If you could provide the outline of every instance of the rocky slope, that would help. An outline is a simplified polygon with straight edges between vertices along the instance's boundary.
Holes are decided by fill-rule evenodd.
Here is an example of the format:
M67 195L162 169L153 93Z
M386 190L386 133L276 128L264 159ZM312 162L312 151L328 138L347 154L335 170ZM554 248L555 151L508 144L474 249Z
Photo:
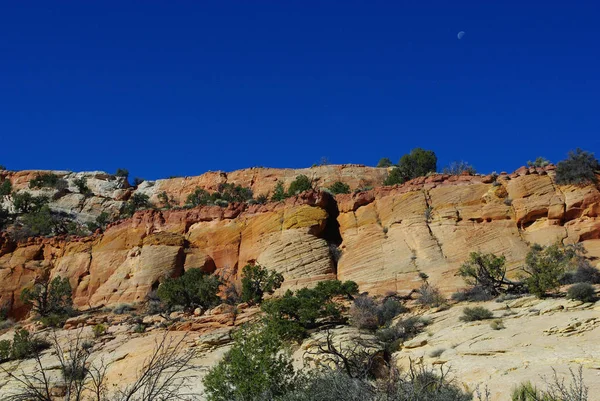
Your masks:
M557 186L553 180L553 169L521 169L511 175L489 176L457 176L437 175L416 179L401 186L385 187L334 197L325 192L313 191L279 202L262 205L232 204L225 208L214 206L177 210L152 210L137 212L132 218L112 223L104 233L82 238L34 238L16 244L6 236L0 237L0 304L9 305L14 316L23 316L26 312L19 299L20 290L31 283L46 268L54 275L67 276L74 290L74 301L79 308L139 302L165 277L180 275L185 269L196 267L219 274L229 280L236 280L242 266L255 261L285 274L285 288L310 285L318 280L333 278L357 281L361 290L380 295L388 291L409 292L420 285L419 272L428 273L431 282L446 292L453 292L463 283L454 273L472 250L506 255L508 266L513 270L520 267L531 243L549 244L558 241L583 243L595 265L600 255L600 191L594 186ZM89 185L96 195L86 198L74 207L64 199L81 196L73 192L63 192L52 205L85 216L86 211L118 208L120 202L134 191L121 181L99 173L87 173ZM382 182L384 170L354 166L325 166L313 169L323 173L318 180L322 185L344 179L353 187ZM212 188L225 176L220 173L208 173L201 177L164 180L141 186L136 191L152 191L153 196L163 190L180 199L197 186ZM282 170L279 175L269 169L251 169L225 175L232 182L253 186L255 192L268 191L277 180L290 180L302 170ZM9 176L16 190L25 188L34 173L20 172ZM70 187L73 174L64 173Z

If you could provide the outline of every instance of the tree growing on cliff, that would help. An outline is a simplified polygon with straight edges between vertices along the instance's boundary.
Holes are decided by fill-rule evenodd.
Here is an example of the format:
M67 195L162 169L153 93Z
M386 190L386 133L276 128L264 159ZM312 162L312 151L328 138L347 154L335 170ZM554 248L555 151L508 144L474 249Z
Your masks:
M576 185L583 185L597 182L596 174L600 169L600 165L594 154L578 148L574 151L569 152L568 158L558 163L556 170L556 182L561 185L573 184Z
M242 271L242 283L241 298L243 302L247 302L251 305L261 303L265 294L272 294L279 288L280 288L284 280L281 273L267 269L258 264L249 264L244 267Z
M141 210L152 208L152 205L149 200L149 196L145 194L139 193L135 193L129 200L127 203L125 203L121 209L121 215L125 217L129 217L133 215L136 211Z
M281 201L285 199L286 198L286 194L284 186L282 182L277 182L272 195L271 198L272 201Z
M513 290L519 287L520 283L514 282L506 278L505 256L497 256L491 253L485 254L478 252L473 252L469 254L469 259L460 266L458 273L467 283L493 297L497 296L509 290Z
M11 194L12 190L12 185L10 180L6 179L0 183L0 196L7 196Z
M299 175L290 184L287 192L287 196L290 197L311 189L312 189L312 183L310 179L305 175Z
M386 167L390 167L393 165L392 161L388 158L386 157L384 157L380 159L377 165L377 167L382 168Z
M385 185L401 184L409 180L426 175L437 170L437 157L433 151L420 148L415 148L408 154L403 155L399 161L397 167L393 168L389 175L384 182Z
M218 295L220 285L222 284L218 277L204 272L197 268L193 268L186 271L181 277L175 278L168 278L158 287L157 294L160 299L169 307L177 306L182 306L188 309L192 309L196 307L201 307L207 309L218 305L221 301Z
M328 188L331 193L336 194L348 194L350 193L350 189L349 185L339 181L337 181Z
M51 314L62 315L68 314L72 309L72 290L68 279L58 276L51 280L48 274L44 274L32 287L25 288L21 293L21 299L26 305L31 306L33 311L42 317L50 316Z

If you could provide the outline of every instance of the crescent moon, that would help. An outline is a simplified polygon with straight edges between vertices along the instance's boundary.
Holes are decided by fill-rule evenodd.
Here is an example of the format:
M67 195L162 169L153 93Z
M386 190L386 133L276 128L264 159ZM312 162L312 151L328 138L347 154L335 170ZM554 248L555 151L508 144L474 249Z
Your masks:
M457 37L459 40L463 38L465 34L465 32L464 31L460 31L457 35Z

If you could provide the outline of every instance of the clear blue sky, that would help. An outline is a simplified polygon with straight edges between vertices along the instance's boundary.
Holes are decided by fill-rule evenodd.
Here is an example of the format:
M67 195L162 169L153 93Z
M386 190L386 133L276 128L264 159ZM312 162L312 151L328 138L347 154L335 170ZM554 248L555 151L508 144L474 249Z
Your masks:
M540 154L556 162L577 146L600 154L600 1L336 1L12 1L0 0L0 163L14 170L29 168L114 171L117 167L128 168L132 175L153 179L173 175L196 175L209 170L232 170L251 166L307 167L325 157L332 163L362 163L373 166L383 155L395 160L418 145L436 151L440 168L453 160L467 160L481 172L512 170ZM467 34L458 40L459 30Z

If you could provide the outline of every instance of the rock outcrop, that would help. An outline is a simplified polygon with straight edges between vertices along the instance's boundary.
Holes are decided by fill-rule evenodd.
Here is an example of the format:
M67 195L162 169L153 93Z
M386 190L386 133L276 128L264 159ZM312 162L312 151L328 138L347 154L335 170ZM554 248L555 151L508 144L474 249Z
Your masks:
M227 207L208 206L191 209L141 211L131 218L113 223L101 234L79 238L68 237L36 238L16 243L6 236L0 237L0 303L10 306L14 316L22 316L27 312L19 300L20 289L31 284L42 271L68 277L74 292L74 303L80 308L140 302L166 277L177 276L190 267L218 273L227 280L238 280L241 267L248 263L256 262L285 274L284 289L311 285L322 279L356 280L362 290L381 295L388 291L409 292L420 285L419 272L425 272L444 292L452 292L464 284L454 274L472 250L505 255L510 269L514 271L521 265L531 244L571 243L582 242L595 265L600 257L600 192L596 186L559 186L554 183L552 166L545 169L521 169L511 175L489 176L462 176L434 175L413 180L401 186L377 188L334 197L325 192L310 191L288 199L263 205L231 204ZM194 178L162 180L140 187L136 191L153 191L152 196L164 190L179 201L197 186L211 188L224 180L251 186L257 194L270 189L279 180L292 180L297 174L330 169L331 173L318 178L322 185L344 179L353 188L367 184L380 184L385 170L352 166L324 166L313 169L276 171L268 169L251 169L228 174L210 173ZM134 191L125 182L85 172L96 195L86 198L82 208L73 208L73 213L95 209L87 204L116 205ZM33 175L22 172L10 176L16 190L22 189ZM69 184L73 173L64 173Z

